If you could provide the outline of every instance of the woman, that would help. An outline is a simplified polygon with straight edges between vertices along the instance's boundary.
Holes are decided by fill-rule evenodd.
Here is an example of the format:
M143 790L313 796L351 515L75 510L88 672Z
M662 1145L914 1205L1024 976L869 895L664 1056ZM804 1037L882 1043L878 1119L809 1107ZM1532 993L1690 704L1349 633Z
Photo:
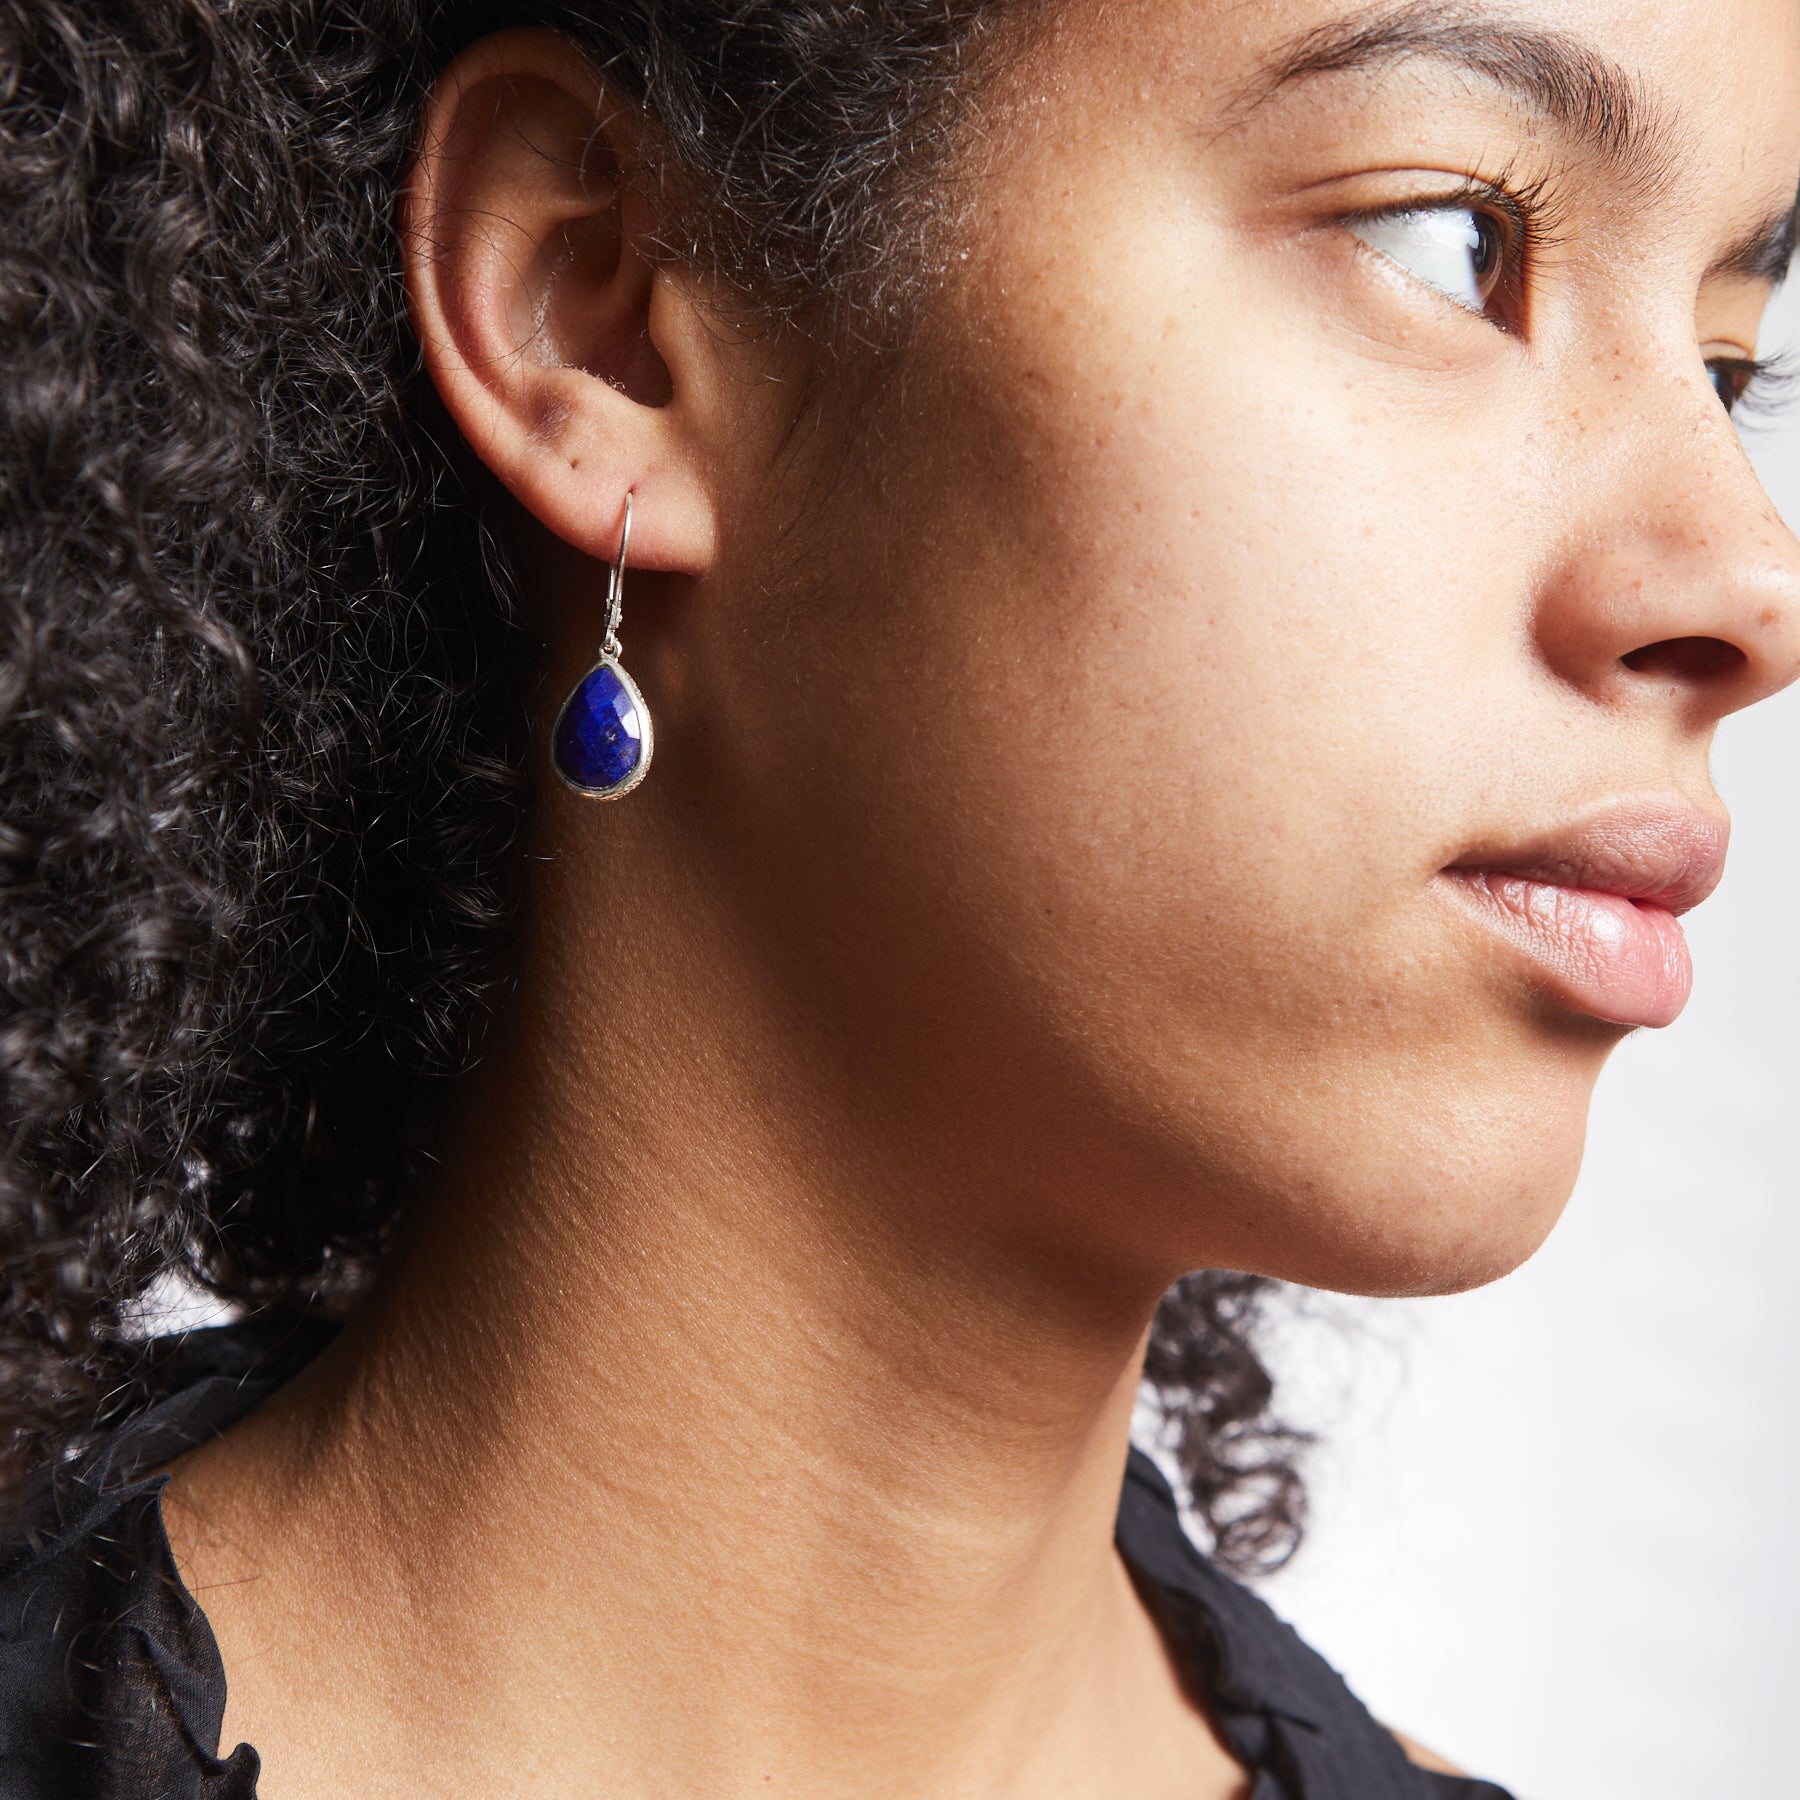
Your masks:
M1719 877L1726 827L1705 766L1715 722L1790 681L1800 658L1800 553L1757 488L1726 415L1755 383L1757 319L1790 254L1800 139L1800 20L1783 0L1435 3L1016 0L455 5L14 0L5 13L6 384L7 1408L20 1496L3 1586L0 1751L8 1794L1283 1797L1495 1794L1408 1751L1229 1577L1291 1542L1298 1492L1247 1338L1263 1277L1381 1295L1464 1289L1529 1256L1569 1192L1597 1069L1626 1030L1673 1020L1690 983L1678 919ZM1148 1349L1213 1563L1186 1546L1169 1492L1127 1439ZM147 1339L145 1294L173 1267L248 1309L225 1331Z

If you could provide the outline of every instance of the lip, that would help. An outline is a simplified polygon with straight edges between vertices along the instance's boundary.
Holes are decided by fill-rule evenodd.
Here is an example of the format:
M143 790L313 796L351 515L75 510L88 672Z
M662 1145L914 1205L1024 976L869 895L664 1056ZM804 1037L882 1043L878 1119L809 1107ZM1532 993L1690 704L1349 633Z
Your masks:
M1627 1026L1664 1027L1680 1014L1692 990L1692 961L1678 916L1707 898L1722 876L1730 827L1726 823L1689 805L1656 802L1615 807L1573 825L1509 844L1484 843L1442 870L1444 884L1476 918L1530 962L1540 982L1566 1005L1603 1021Z

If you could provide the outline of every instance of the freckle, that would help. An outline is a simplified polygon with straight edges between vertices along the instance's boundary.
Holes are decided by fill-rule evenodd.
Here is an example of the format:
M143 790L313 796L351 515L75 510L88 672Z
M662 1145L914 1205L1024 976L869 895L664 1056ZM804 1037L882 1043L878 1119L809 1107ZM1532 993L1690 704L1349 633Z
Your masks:
M1779 623L1781 615L1779 609L1772 607L1767 607L1762 611L1759 621L1760 625L1765 628L1772 628Z

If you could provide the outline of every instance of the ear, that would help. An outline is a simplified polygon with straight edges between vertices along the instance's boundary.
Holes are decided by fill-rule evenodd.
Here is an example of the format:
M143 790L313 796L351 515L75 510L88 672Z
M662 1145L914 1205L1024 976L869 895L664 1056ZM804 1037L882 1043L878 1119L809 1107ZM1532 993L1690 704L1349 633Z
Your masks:
M616 103L575 44L555 33L536 29L503 31L472 46L441 76L430 97L406 197L404 229L408 299L428 372L469 445L530 513L564 541L597 560L616 556L625 494L634 497L632 562L640 567L700 575L714 556L715 516L703 449L718 346L685 272L651 254L654 222L641 191L646 135L636 115Z

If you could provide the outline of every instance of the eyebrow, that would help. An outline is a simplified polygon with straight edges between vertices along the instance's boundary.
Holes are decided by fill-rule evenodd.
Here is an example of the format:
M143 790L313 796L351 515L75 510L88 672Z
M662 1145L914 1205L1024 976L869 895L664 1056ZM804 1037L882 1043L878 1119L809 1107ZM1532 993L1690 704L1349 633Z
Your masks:
M1800 234L1800 201L1797 205L1772 215L1748 231L1709 266L1708 275L1715 277L1736 277L1778 284L1787 278Z
M1320 75L1385 68L1417 58L1445 63L1481 76L1553 122L1563 134L1599 154L1643 193L1654 193L1672 176L1678 134L1674 120L1639 79L1591 45L1569 34L1532 25L1459 0L1408 0L1319 25L1287 43L1267 61L1245 94L1250 111L1283 89ZM1708 274L1780 282L1787 274L1800 228L1800 203L1759 222L1714 261Z

